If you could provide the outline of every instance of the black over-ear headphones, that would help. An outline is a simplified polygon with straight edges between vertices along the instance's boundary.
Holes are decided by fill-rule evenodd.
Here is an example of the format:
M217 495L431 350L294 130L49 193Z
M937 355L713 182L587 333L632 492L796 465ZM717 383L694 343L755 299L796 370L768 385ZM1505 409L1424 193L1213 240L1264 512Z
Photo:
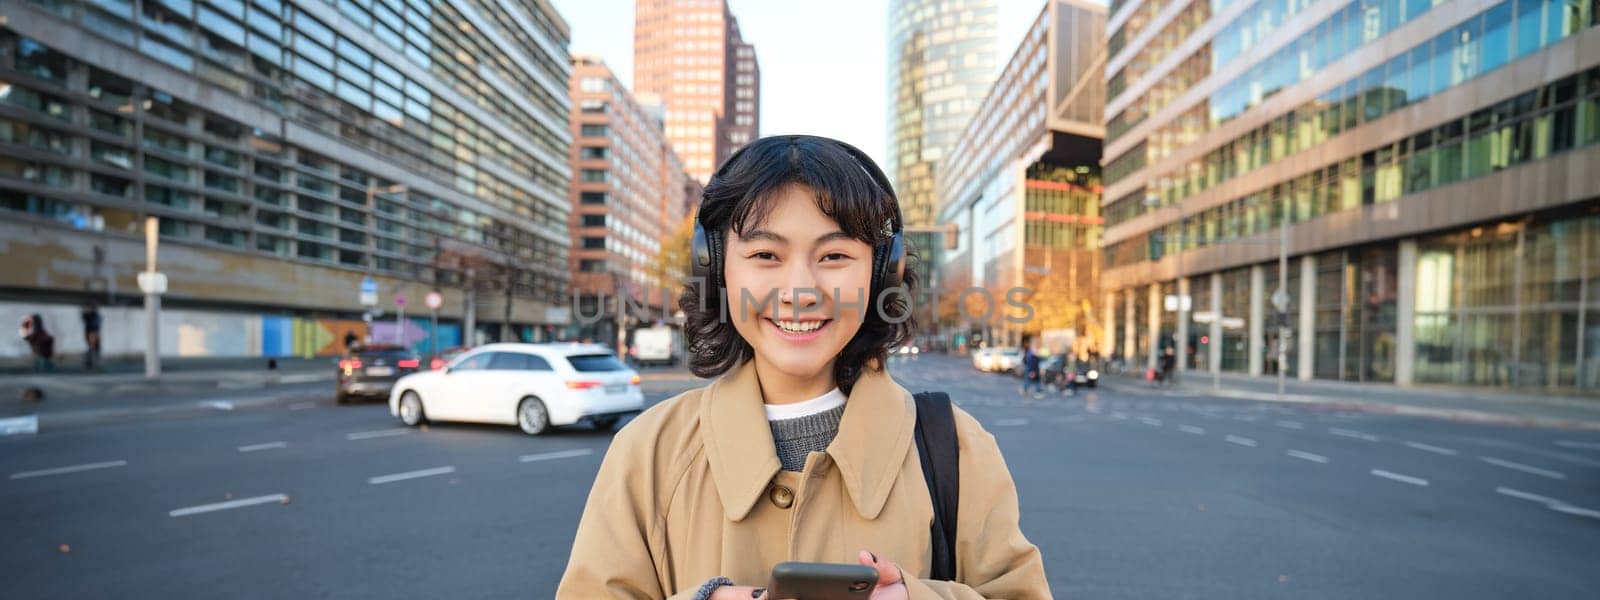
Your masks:
M886 176L867 155L850 144L829 138L805 135L775 136L792 141L803 139L815 140L833 144L847 152L895 207L891 237L874 248L873 261L872 290L874 294L888 288L899 286L903 280L905 257L903 234L903 220L896 196ZM705 227L697 210L691 256L691 276L709 286L708 290L720 287L724 245L721 231L713 232ZM712 177L707 186L708 190L719 180L751 145L746 145L728 158ZM702 194L702 207L708 197Z

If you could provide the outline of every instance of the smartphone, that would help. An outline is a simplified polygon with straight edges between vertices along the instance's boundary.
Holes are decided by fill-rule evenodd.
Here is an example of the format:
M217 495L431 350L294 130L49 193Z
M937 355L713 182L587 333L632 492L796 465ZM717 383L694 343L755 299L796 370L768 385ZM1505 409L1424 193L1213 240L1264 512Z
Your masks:
M869 598L877 581L877 570L872 567L855 564L785 562L778 564L773 568L767 590L766 598L790 600L863 600Z

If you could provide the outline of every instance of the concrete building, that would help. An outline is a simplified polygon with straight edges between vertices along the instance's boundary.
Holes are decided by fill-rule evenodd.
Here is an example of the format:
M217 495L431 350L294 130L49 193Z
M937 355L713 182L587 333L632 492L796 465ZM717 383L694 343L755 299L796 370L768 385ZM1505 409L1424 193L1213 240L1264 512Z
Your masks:
M1130 0L1112 5L1107 110L1104 303L1106 319L1116 324L1103 341L1141 370L1171 347L1185 369L1399 384L1445 384L1600 393L1600 70L1600 17L1593 2L1546 0L1412 0L1197 2Z
M979 100L990 90L995 77L998 11L995 0L891 0L888 9L887 137L888 145L884 170L894 184L908 226L929 226L937 221L936 168L976 114Z
M134 277L144 266L143 220L159 217L159 269L170 277L160 352L180 356L271 356L338 352L345 332L423 348L461 343L463 323L483 337L534 339L567 321L569 176L567 23L545 2L353 0L336 3L308 0L106 3L1 1L0 7L0 243L9 264L0 271L0 319L34 311L52 314L63 353L83 350L75 312L84 300L106 304L106 355L143 353L144 319L132 317L142 302ZM409 300L410 315L427 315L422 298L434 288L442 292L444 327L433 333L427 319L395 321L400 296ZM368 327L357 291L369 275L377 281L382 315ZM18 356L18 345L3 344L0 356Z
M640 98L663 104L666 135L689 171L700 183L706 183L723 158L729 155L736 139L753 139L758 135L759 73L754 46L743 40L736 20L724 0L637 0L635 7L633 90ZM738 116L748 117L741 126Z
M994 344L1015 344L1023 333L1060 332L1068 338L1082 334L1092 341L1099 328L1096 293L1099 270L1101 139L1103 135L1105 7L1080 0L1050 0L1044 6L996 82L977 105L976 118L967 124L936 168L938 221L955 235L942 257L942 288L953 294L970 287L985 288L994 300L995 311L969 305L956 312L957 298L948 299L944 317L956 326L952 333ZM1014 301L1031 305L1034 313L1026 322L1012 323L1005 316L1025 317L1007 306ZM1084 353L1093 348L1093 342L1073 346Z
M664 135L659 108L642 106L599 58L574 57L571 81L572 178L569 184L572 286L579 297L578 314L606 317L595 323L575 324L568 337L612 341L617 338L615 301L620 289L647 310L636 319L673 313L677 307L661 294L664 285L653 266L660 257L661 247L698 199L698 193Z

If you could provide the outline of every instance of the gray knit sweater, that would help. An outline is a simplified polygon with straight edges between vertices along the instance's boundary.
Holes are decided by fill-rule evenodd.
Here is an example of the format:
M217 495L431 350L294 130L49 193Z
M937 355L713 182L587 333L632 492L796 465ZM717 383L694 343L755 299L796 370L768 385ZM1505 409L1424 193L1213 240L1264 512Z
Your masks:
M845 406L841 405L830 410L795 418L768 421L783 470L797 472L802 471L809 452L824 452L835 437Z

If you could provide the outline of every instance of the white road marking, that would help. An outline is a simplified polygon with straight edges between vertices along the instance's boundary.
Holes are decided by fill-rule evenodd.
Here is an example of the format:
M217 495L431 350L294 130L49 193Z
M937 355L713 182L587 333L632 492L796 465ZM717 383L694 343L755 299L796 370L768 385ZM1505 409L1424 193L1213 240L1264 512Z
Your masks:
M1108 420L1115 420L1119 421L1122 420L1126 420L1128 417L1125 413L1115 412L1108 417Z
M1480 459L1487 463L1527 473L1541 476L1553 479L1564 480L1568 477L1563 473L1540 468L1524 464L1486 456L1480 456Z
M230 411L234 410L234 406L231 402L225 401L205 401L200 403L201 406L223 411Z
M1248 447L1257 447L1257 442L1252 439L1230 434L1225 437L1225 441L1235 444Z
M1578 507L1557 499L1505 487L1498 487L1495 491L1503 495L1544 504L1549 509L1566 514L1595 518L1600 518L1600 511Z
M583 448L585 449L578 449L548 452L521 456L518 460L525 463L530 462L568 458L591 455L593 453L592 449Z
M1139 420L1144 423L1148 425L1155 426L1161 426L1163 422L1159 419L1150 417L1143 417Z
M1303 430L1303 424L1297 421L1285 420L1279 420L1275 424L1282 428L1297 430Z
M1291 449L1286 452L1287 456L1318 463L1325 464L1329 462L1329 459L1323 456L1312 453Z
M1027 419L1023 418L1011 418L1007 419L1000 419L995 421L995 426L1000 427L1005 427L1022 426L1028 423Z
M1369 471L1372 475L1396 481L1419 486L1428 486L1428 481L1424 479L1396 473L1379 469L1373 469Z
M1566 503L1549 497L1504 487L1497 487L1495 492L1508 496L1525 500L1542 503L1547 505L1562 504Z
M288 447L285 441L279 441L243 446L238 447L238 451L242 453L273 449L280 449Z
M315 408L316 404L315 402L300 402L289 405L288 410L295 411Z
M169 512L169 517L180 517L270 503L283 503L288 497L282 493L211 504L176 509Z
M1180 425L1178 429L1184 432L1199 435L1204 435L1206 431L1202 428L1189 425Z
M91 463L41 470L20 472L11 474L9 478L15 480L35 477L48 476L117 467L127 466L126 460L116 460L103 462Z
M1600 442L1591 442L1564 440L1559 440L1552 443L1560 447L1576 449L1587 449L1600 450Z
M1340 436L1372 442L1380 440L1377 436L1353 430L1338 428L1329 428L1329 433Z
M1449 456L1454 456L1459 454L1457 450L1411 441L1406 441L1404 445L1417 449L1438 454Z
M351 441L393 436L406 435L411 434L414 430L407 428L394 428L392 429L380 430L350 433L346 435L347 440Z
M426 477L455 473L455 467L451 466L440 467L413 471L380 476L369 478L369 484L375 485Z

